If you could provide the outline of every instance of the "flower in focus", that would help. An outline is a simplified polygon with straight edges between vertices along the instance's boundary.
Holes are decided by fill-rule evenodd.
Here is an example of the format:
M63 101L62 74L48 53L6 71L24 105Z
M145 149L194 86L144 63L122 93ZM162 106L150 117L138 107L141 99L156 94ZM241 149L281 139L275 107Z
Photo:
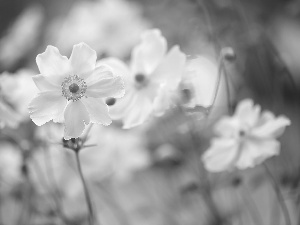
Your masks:
M217 65L210 60L204 57L198 57L187 62L186 70L183 76L181 84L181 90L186 100L184 106L189 108L193 108L197 106L201 106L206 107L211 106L213 100L214 90L217 82L218 70Z
M33 76L33 79L40 92L29 104L30 117L35 124L40 126L51 120L55 122L64 122L65 126L65 131L64 138L67 139L79 137L89 123L94 123L106 125L110 124L111 120L108 114L108 106L104 103L104 98L111 97L118 98L124 96L124 87L122 79L118 76L114 76L108 67L104 65L96 67L96 52L83 42L74 46L69 60L66 56L61 56L58 49L52 46L48 46L45 52L38 55L36 61L41 74Z
M290 120L284 116L275 117L271 112L267 111L261 112L260 106L254 104L252 100L246 99L239 103L234 115L231 117L227 116L221 119L215 126L215 132L220 136L213 139L210 148L203 155L202 159L207 170L213 172L219 172L232 169L235 167L239 169L244 169L249 168L261 163L268 158L279 154L280 148L280 143L276 140L284 131L286 126L291 124Z
M115 73L120 75L124 78L126 93L124 97L116 102L110 109L110 114L113 119L123 119L123 128L130 128L144 123L152 114L161 115L172 103L171 99L172 94L178 87L184 69L186 57L180 50L178 46L174 46L167 54L167 44L165 39L159 30L155 29L147 31L143 34L141 43L134 48L132 52L132 56L130 68L118 59L110 58L98 61L99 65L103 63L107 64L112 68Z

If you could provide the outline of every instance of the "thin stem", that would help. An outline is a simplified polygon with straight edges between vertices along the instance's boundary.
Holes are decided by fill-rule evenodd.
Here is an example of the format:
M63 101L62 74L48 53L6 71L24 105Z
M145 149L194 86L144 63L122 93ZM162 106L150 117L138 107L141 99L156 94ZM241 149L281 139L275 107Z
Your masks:
M218 68L217 82L216 83L213 97L211 102L210 111L210 113L212 109L215 105L215 104L217 97L220 85L221 78L223 69L223 65L224 65L223 61L223 57L221 56L220 56Z
M285 219L286 225L291 225L291 222L288 210L284 200L283 196L281 192L278 184L276 180L265 163L263 163L263 164L272 184L275 192L277 196L279 203L282 209L283 214Z
M228 109L230 114L233 114L233 108L231 102L230 88L229 81L229 77L226 70L225 66L223 65L222 67L225 80L226 88L227 101Z
M95 220L94 213L92 203L88 188L85 180L84 177L82 170L79 156L79 152L75 152L76 158L76 160L80 177L81 180L83 185L84 191L85 196L87 205L89 212L89 223L90 225L94 225L94 218Z

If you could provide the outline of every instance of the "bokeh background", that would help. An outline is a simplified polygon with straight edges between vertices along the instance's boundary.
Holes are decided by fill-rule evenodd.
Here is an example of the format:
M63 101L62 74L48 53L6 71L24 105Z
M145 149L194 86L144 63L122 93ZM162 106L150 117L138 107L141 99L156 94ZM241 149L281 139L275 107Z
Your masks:
M158 28L166 38L169 46L178 45L189 58L205 57L216 63L222 49L231 46L237 57L225 64L229 81L230 101L233 107L242 99L251 98L265 109L270 110L277 115L283 114L289 117L292 123L280 140L282 145L280 156L266 161L281 188L293 224L299 224L300 135L300 2L295 0L150 0L0 0L0 96L18 115L18 123L0 129L0 225L87 224L87 209L75 162L74 152L62 147L63 127L50 123L42 127L36 127L29 118L27 104L37 91L31 79L38 71L35 61L36 55L44 51L47 45L53 45L59 48L62 55L70 55L73 45L83 41L97 51L98 59L113 56L128 62L132 47L139 42L141 33L149 28ZM226 88L223 83L219 91L216 111L209 120L184 115L180 110L171 110L163 116L135 129L123 131L118 121L108 127L94 126L87 144L94 145L80 152L83 170L89 185L99 224L106 225L143 225L250 224L273 225L285 223L281 209L271 184L262 167L231 173L207 174L200 163L200 156L208 147L212 133L212 125L219 116L227 112ZM214 73L203 66L203 73Z

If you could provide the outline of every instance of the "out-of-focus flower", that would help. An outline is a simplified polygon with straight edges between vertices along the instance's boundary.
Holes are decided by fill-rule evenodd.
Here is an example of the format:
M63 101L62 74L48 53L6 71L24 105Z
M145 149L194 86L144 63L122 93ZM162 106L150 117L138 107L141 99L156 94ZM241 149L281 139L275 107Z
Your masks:
M214 172L219 172L232 169L235 167L239 169L244 169L249 168L261 163L268 158L279 154L280 150L280 143L275 139L278 137L284 132L286 126L291 124L290 120L284 116L275 117L271 112L267 111L261 112L260 106L254 104L252 100L246 99L239 103L234 115L231 117L227 116L221 119L215 126L215 131L220 137L213 139L211 146L203 155L202 159L207 170Z
M42 24L44 15L41 7L36 6L32 6L27 9L20 15L16 21L8 31L6 36L0 40L0 63L6 67L10 67L19 60L29 51L34 47L37 39L40 32L40 28Z
M97 179L112 175L116 179L121 181L125 179L130 179L136 171L142 170L148 167L151 163L148 151L145 146L145 141L140 130L135 130L125 131L111 127L107 129L103 129L103 127L97 126L93 126L90 132L90 136L85 145L96 145L96 146L87 148L87 151L82 151L81 155L81 159L85 175L89 177L89 179Z
M34 72L26 69L21 69L16 74L12 74L5 72L1 75L0 80L0 88L3 96L5 100L11 104L14 108L22 117L22 119L29 119L28 110L28 105L31 99L37 94L38 90L32 80L31 76L34 75Z
M61 56L58 49L52 46L48 46L45 52L37 56L37 64L41 74L32 77L40 92L29 104L30 117L35 124L40 126L51 120L55 122L64 122L65 126L65 139L76 138L80 136L84 130L86 125L93 123L108 125L112 122L108 114L108 108L103 99L109 97L118 98L124 96L124 86L121 78L113 75L109 68L103 65L98 67L95 66L97 57L96 52L83 42L74 46L72 53L69 59L65 56Z
M186 70L182 79L181 86L181 90L185 96L184 96L187 101L184 105L189 108L193 108L197 106L201 106L206 107L211 106L217 81L218 71L217 65L210 60L204 57L200 56L187 62Z
M22 158L20 152L10 144L1 142L0 157L0 183L1 189L0 193L11 191L11 190L13 186L18 184L21 180L21 172Z
M107 64L113 69L115 73L121 75L124 79L126 92L125 96L110 107L110 114L113 119L123 119L123 128L131 128L145 122L152 114L161 115L170 106L172 93L178 88L179 83L181 80L184 69L186 57L180 50L178 46L174 46L167 54L167 44L165 39L159 30L155 29L144 32L142 36L142 42L133 49L130 68L118 59L110 58L98 61L99 65L103 63Z
M95 1L83 1L76 3L70 11L65 21L57 20L50 28L48 37L50 37L49 43L54 43L60 49L66 51L71 49L72 45L82 41L92 46L100 54L104 53L107 55L118 57L122 57L127 56L131 49L139 40L140 34L149 26L145 20L141 17L141 9L133 2L129 2L122 0L111 0L107 1L97 0Z
M10 127L16 127L19 123L21 120L21 115L14 111L13 109L0 99L0 128L5 126L6 125Z

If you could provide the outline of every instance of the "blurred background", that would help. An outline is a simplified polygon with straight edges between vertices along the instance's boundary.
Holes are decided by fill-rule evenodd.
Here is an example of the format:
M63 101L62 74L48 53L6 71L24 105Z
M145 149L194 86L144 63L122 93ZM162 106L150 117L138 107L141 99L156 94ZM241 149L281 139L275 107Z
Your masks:
M113 56L128 62L133 47L139 42L141 33L149 28L158 28L166 38L169 46L178 45L189 58L204 57L217 64L221 50L228 46L234 50L236 58L228 61L225 66L229 81L230 101L234 108L241 99L251 98L265 109L270 110L277 115L283 114L291 118L292 124L280 139L282 145L280 156L266 161L281 188L288 208L292 224L300 224L299 190L300 168L300 1L294 0L128 0L0 0L0 98L10 109L10 125L0 129L0 225L87 224L87 209L75 162L74 152L62 147L63 127L51 123L37 128L28 117L27 105L37 91L30 77L39 73L35 60L37 55L45 50L47 45L55 45L63 55L69 56L74 44L85 42L97 51L98 59ZM208 147L213 134L211 126L219 116L227 112L227 104L223 97L226 92L225 87L220 87L215 115L209 121L186 115L179 110L171 110L165 115L142 126L131 130L122 130L119 121L108 127L94 126L87 144L94 145L81 151L83 170L90 189L99 224L106 225L136 225L257 224L285 224L281 208L269 180L261 167L233 173L207 174L200 163L200 156ZM203 68L204 73L210 70Z

